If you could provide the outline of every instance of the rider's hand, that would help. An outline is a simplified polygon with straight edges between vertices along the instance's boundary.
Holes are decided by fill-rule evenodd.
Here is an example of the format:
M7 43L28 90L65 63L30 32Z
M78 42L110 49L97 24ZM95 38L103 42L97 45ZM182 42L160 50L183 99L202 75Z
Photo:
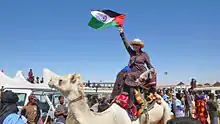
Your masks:
M119 32L122 33L123 33L123 28L121 27L119 27Z
M150 71L154 73L155 73L155 69L153 68L151 68Z

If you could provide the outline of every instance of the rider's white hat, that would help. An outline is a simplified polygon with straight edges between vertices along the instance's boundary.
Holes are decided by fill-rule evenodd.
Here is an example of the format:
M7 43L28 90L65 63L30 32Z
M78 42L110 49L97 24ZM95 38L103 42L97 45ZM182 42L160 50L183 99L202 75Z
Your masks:
M139 39L135 39L131 41L130 40L130 45L140 45L142 49L144 46L144 42L143 42Z

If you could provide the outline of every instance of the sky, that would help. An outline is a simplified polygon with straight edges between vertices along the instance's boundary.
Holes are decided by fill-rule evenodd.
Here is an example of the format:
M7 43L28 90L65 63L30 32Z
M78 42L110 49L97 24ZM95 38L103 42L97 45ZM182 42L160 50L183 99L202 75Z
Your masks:
M148 53L152 63L158 74L158 84L175 84L181 81L188 84L191 78L196 78L197 82L208 83L213 83L220 80L220 1L218 0L119 0L104 1L102 0L91 0L93 1L83 0L78 1L70 0L26 0L12 1L6 0L0 2L0 69L4 69L6 74L13 77L18 70L22 70L26 75L31 67L35 76L42 76L42 68L48 68L60 75L77 72L82 74L83 80L100 81L114 81L118 72L128 64L129 56L120 38L117 27L113 27L101 30L96 30L89 27L88 23L91 17L90 10L101 9L110 9L120 13L125 13L124 31L128 40L132 40L137 37L145 42L145 46L144 51ZM165 76L164 72L169 72Z

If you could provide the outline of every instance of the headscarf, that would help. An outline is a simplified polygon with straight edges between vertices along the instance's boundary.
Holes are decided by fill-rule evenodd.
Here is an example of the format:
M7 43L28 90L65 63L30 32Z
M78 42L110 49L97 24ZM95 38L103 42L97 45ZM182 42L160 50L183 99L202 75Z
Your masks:
M180 93L176 93L176 98L180 100L181 100L181 94Z
M0 124L2 124L4 120L9 114L16 113L18 112L18 109L16 103L17 103L19 99L17 95L11 91L6 91L2 93L0 108Z
M33 100L37 100L37 99L34 95L30 95L28 98L29 101L33 99Z
M202 100L206 99L205 98L205 97L202 93L200 96L199 94L199 99Z

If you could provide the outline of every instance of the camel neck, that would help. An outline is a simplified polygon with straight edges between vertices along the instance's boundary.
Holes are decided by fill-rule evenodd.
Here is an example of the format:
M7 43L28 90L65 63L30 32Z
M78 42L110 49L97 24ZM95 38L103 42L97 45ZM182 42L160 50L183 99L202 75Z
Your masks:
M91 112L87 103L86 104L86 100L83 94L80 95L82 96L78 96L80 97L74 98L68 97L69 102L70 100L69 105L70 105L72 109L78 109L82 111L83 113L84 111L88 113L88 110L90 114Z
M83 121L84 116L86 118L88 118L84 120L86 120L92 117L93 115L93 114L90 110L88 105L87 104L85 99L84 98L82 99L74 102L70 102L68 106L69 109L67 110L69 111L68 116L73 116L68 119L73 119L78 122L80 123L78 124L83 124L84 119ZM81 118L78 118L79 117Z

